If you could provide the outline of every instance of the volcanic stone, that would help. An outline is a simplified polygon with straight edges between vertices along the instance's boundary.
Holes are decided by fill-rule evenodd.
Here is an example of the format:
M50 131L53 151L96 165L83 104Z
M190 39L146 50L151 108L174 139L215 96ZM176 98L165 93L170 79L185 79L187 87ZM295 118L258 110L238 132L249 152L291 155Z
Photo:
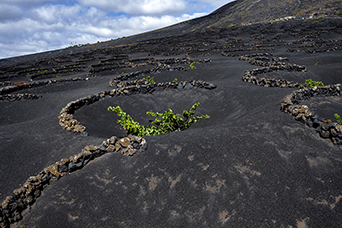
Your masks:
M113 152L115 150L115 146L113 145L109 145L106 149L107 152Z
M59 176L58 165L56 164L54 164L48 167L49 172L55 176Z
M129 138L125 137L127 138L123 138L119 140L120 145L125 148L128 147L129 143L130 145L130 141Z

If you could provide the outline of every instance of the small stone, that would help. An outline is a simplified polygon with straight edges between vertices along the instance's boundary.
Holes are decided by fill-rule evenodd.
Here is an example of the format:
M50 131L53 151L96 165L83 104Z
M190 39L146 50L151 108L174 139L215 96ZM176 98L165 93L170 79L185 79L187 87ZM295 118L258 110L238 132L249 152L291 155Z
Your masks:
M342 133L342 125L339 125L335 126L335 128L337 132Z
M330 127L330 124L324 123L321 125L322 130L328 131Z
M38 189L36 189L34 193L34 196L36 200L41 194L41 191Z
M59 165L58 168L59 173L69 172L68 171L68 166L64 164L63 165Z
M29 195L34 192L35 188L35 186L31 185L27 185L25 186L26 188L25 196Z
M134 142L132 146L133 146L134 149L139 149L140 147L139 143L135 142Z
M13 191L14 195L18 195L17 196L24 194L26 190L24 189L26 188L23 187L16 189Z
M218 87L214 84L211 83L206 85L205 84L204 88L209 89L209 90L217 88Z
M70 163L69 164L69 170L70 172L74 171L83 167L83 162L74 163L72 162Z
M56 164L54 164L48 167L49 172L55 176L59 176L58 167L58 165Z
M288 95L282 99L282 103L287 104L292 104L292 99L291 101L292 95L291 93L290 95Z
M95 145L89 145L84 148L84 149L92 152L93 151L94 151L97 149L93 146Z
M103 146L99 147L101 148L93 152L93 155L96 159L96 157L100 157L102 155L106 152L107 152L105 146L101 145Z
M28 195L24 200L24 202L28 205L32 205L34 203L34 199L32 195Z
M75 155L71 157L70 156L70 161L74 163L76 163L80 161L82 158L83 160L83 155L84 154L80 153Z
M319 132L321 137L324 138L329 138L330 136L330 131L324 130L323 129Z
M61 158L60 164L64 165L69 163L70 162L69 159L63 158L62 160Z
M102 144L102 146L106 148L109 144L107 141L103 141Z
M74 130L76 132L81 132L85 131L86 127L85 127L81 125L77 125L79 124L75 125Z
M130 141L129 138L125 137L127 138L123 138L119 140L119 142L121 145L121 146L125 148L129 146L127 145L130 145Z
M52 176L49 183L50 183L50 185L54 184L55 183L59 180L59 177L55 176Z
M330 131L332 137L337 137L338 135L337 131L333 128L331 128Z
M3 209L7 209L7 208L9 204L9 203L13 201L13 196L7 196L5 200L1 203L1 208Z
M129 137L128 138L133 141L136 141L140 143L142 138L131 134L127 136Z
M106 150L106 146L102 145L100 145L98 150L102 151L103 152L107 151ZM93 153L95 153L94 151ZM97 151L97 150L96 149L96 151Z
M109 145L106 149L107 152L114 152L115 148L116 149L114 145Z
M337 145L341 145L342 143L341 144L341 139L337 137L334 137L330 140L332 140L333 144Z
M111 138L107 140L107 143L113 145L118 141L116 140L118 140L116 136L112 136Z
M184 87L185 90L191 89L194 87L189 83L187 83Z
M118 142L116 142L115 147L115 152L118 152L121 148L121 144Z
M307 124L309 127L313 127L313 122L311 118L309 118L307 122Z
M134 149L132 145L130 145L122 151L122 155L123 154L127 156L132 156L136 154L137 151L138 150Z
M143 139L140 145L139 153L140 152L144 152L147 148L147 143L145 139Z

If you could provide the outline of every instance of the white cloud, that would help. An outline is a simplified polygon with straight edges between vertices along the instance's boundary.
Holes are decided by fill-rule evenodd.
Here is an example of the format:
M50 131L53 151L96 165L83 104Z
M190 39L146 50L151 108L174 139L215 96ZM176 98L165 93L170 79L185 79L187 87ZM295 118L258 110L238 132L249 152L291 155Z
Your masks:
M187 6L186 1L182 0L123 0L79 0L80 4L87 6L93 6L101 8L102 10L114 12L118 13L119 12L134 15L146 15L156 14L154 15L168 14L178 12L183 12Z
M0 0L0 54L0 58L4 58L43 51L59 49L76 44L94 43L124 36L128 36L160 28L180 22L203 16L207 13L200 13L189 11L188 13L182 12L187 3L182 0L145 0L141 1L131 0L118 0L114 1L96 0L79 0L80 4L69 5L59 4L51 4L44 0L32 0L34 7L27 6L27 0ZM110 11L116 7L117 12L124 12L128 14L113 15ZM75 4L76 0L69 0ZM8 8L1 8L1 6L5 6ZM131 16L127 13L135 15Z
M11 5L14 6L24 9L28 9L33 8L37 6L42 5L46 3L51 3L61 1L59 0L49 0L51 1L43 0L1 0L1 4Z
M216 1L210 0L197 0L197 2L200 2L209 4L216 9L213 10L215 10L220 7L224 5L230 3L228 2L233 2L233 0L214 0Z
M23 10L19 7L7 4L4 4L0 3L0 22L3 21L16 20L22 18L23 12Z
M32 11L38 18L37 20L48 23L55 23L59 21L62 21L69 22L76 19L79 14L82 8L78 5L71 6L57 5L44 5L44 6L37 8Z

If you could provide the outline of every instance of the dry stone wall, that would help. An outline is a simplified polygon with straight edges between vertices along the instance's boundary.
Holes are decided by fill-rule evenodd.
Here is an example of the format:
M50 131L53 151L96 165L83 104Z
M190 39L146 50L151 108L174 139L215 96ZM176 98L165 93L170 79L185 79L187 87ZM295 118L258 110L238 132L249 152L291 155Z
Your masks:
M342 125L337 124L337 123L313 113L309 110L308 106L304 105L300 105L301 101L307 100L313 97L319 97L340 96L342 95L340 83L335 85L326 86L310 88L305 88L298 90L294 91L282 99L281 107L281 111L292 115L295 119L304 123L308 126L314 128L319 134L322 138L329 139L336 145L341 145L342 133Z
M306 85L299 84L298 82L289 81L282 79L275 79L263 77L262 78L255 76L255 75L282 70L303 72L307 71L306 67L288 63L288 64L279 61L288 60L282 57L269 59L270 54L266 53L257 54L241 56L237 59L247 61L251 64L259 66L267 66L262 68L254 69L251 71L246 70L242 79L243 81L266 87L296 88L300 89L294 91L282 99L280 110L293 116L297 120L316 130L322 138L329 139L336 145L342 145L342 126L332 120L321 117L309 110L309 107L305 105L300 105L301 101L307 100L313 97L321 97L340 96L342 95L341 86L340 84L326 86L322 86L311 88Z
M21 82L17 83L9 82L3 83L4 87L0 88L0 101L18 101L31 99L32 100L42 98L42 95L39 95L26 93L10 94L16 92L17 92L21 90L29 89L43 86L51 84L68 82L81 81L87 81L90 79L86 78L76 77L77 78L72 78L57 80L56 79L50 80L41 81L33 82Z
M128 137L120 138L114 136L102 142L102 144L97 146L91 145L84 147L81 152L69 158L64 158L46 168L35 176L30 176L20 188L14 190L12 195L8 196L0 205L0 227L2 228L9 227L11 224L21 220L23 215L29 212L30 209L42 192L46 187L55 183L61 178L82 168L94 159L108 153L120 152L124 155L129 156L143 152L147 149L147 143L145 139L137 136L129 135Z
M213 89L217 87L214 84L200 80L196 81L188 81L172 82L168 82L153 84L146 83L145 81L139 81L137 85L130 85L125 87L121 87L108 91L104 91L94 95L78 99L74 101L69 102L61 111L59 117L59 124L65 129L74 133L80 133L85 135L89 134L85 131L86 127L84 126L78 121L73 117L74 112L85 105L89 105L95 102L99 101L108 97L123 96L127 96L135 94L143 94L150 93L167 89L192 89L196 88ZM144 84L138 84L142 82Z
M28 178L22 187L14 190L12 194L5 199L0 206L0 228L9 227L11 224L21 220L23 215L29 212L30 208L47 186L52 184L71 173L82 168L94 159L107 153L120 152L126 156L132 156L138 153L144 152L147 148L147 143L144 138L131 135L127 137L121 138L114 136L101 143L103 144L97 146L89 145L83 148L81 152L69 158L64 158L46 168L37 175ZM133 73L120 75L114 78L109 82L110 86L115 87L115 89L109 91L105 91L69 102L61 111L59 117L59 124L65 129L74 133L79 133L84 135L88 135L84 126L73 117L74 112L85 105L89 105L108 97L123 96L133 95L138 93L144 94L167 89L192 89L197 88L212 89L216 88L216 85L200 80L196 80L175 82L167 82L151 84L143 80L123 81L136 77L144 75L147 71L138 71ZM17 87L11 86L0 90L0 94L4 94L4 96L9 96L8 93L23 89L36 87L52 83L56 83L69 80L88 80L90 79L74 78L76 79L55 80L51 80L43 82L36 82L28 84L23 84ZM166 59L159 62L157 68L148 73L155 73L164 70L187 70L187 68L180 66L169 66L168 63L180 62L190 64L190 59ZM199 62L209 62L212 60L208 59L206 60L199 60Z

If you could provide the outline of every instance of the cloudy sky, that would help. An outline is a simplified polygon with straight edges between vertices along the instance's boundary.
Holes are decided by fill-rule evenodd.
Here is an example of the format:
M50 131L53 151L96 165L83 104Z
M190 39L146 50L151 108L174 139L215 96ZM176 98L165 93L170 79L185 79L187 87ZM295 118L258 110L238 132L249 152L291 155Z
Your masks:
M38 52L58 49L77 44L81 44L94 43L131 35L160 28L183 21L206 15L232 0L49 0L0 0L0 58L5 58Z

